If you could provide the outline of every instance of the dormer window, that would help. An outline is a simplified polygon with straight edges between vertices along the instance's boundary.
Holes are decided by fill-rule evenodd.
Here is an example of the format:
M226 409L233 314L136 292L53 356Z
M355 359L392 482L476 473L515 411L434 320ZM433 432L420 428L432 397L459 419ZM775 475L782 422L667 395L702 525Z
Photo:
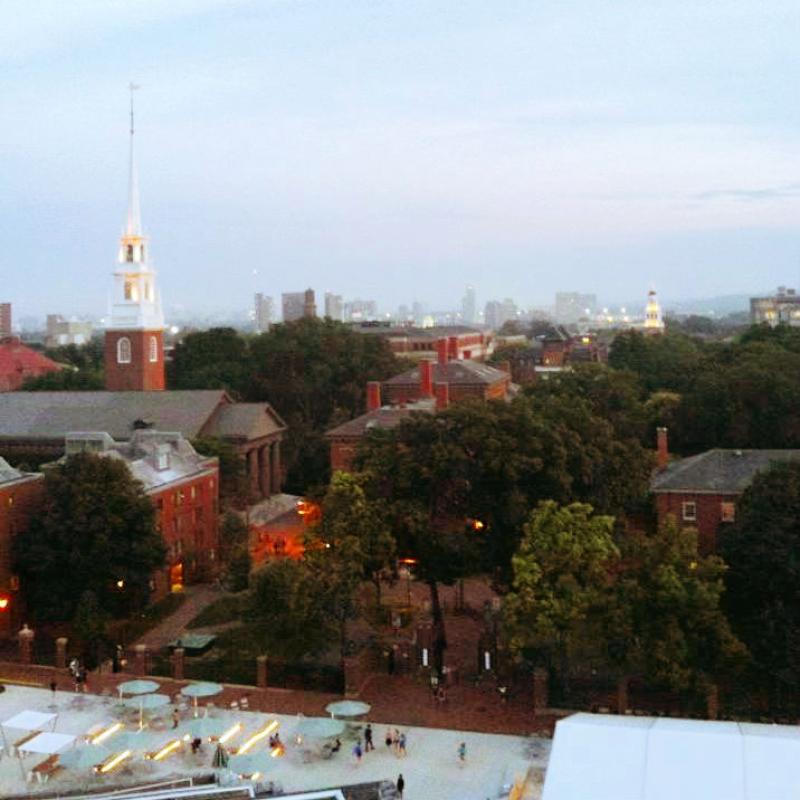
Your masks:
M131 342L129 338L125 337L121 337L117 343L117 363L122 364L126 364L131 362Z
M159 471L169 469L170 463L170 446L167 444L161 444L157 446L155 455L156 457L156 467Z

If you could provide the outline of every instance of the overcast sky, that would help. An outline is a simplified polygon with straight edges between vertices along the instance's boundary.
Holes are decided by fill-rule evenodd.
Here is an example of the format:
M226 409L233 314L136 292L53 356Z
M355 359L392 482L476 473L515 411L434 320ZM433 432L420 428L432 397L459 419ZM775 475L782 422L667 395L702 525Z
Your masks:
M306 287L377 299L385 309L419 298L438 308L456 306L467 282L476 285L479 303L509 295L523 304L549 304L556 289L596 291L605 301L643 297L651 284L668 300L766 289L800 280L800 108L797 101L800 10L796 0L385 0L68 0L0 0L0 300L12 300L16 314L104 313L126 206L128 81L143 85L136 99L142 213L166 305L199 310L248 307L255 289L274 295Z

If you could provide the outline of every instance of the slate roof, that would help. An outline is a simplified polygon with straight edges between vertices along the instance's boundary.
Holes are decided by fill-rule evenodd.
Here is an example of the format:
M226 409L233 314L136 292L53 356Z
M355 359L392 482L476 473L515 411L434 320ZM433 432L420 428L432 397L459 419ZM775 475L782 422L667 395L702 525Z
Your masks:
M705 493L740 494L751 484L756 474L767 469L775 462L800 461L800 450L795 449L773 450L755 450L712 449L698 455L672 462L665 470L656 474L651 481L651 490L655 493Z
M268 403L236 403L222 406L215 417L204 431L205 435L214 436L221 438L240 438L248 440L254 440L287 430L286 424L273 408Z
M470 360L451 360L443 365L433 361L433 383L447 383L452 386L465 385L492 385L500 381L509 379L507 373L483 363ZM391 378L383 383L388 386L420 385L420 367L418 366Z
M386 406L368 412L354 419L348 421L324 433L326 438L347 438L360 439L368 430L376 428L383 429L391 429L397 427L403 420L409 418L413 412L433 412L435 408L435 402L431 400L424 400L404 406Z
M135 420L142 420L161 430L178 431L190 439L200 435L219 406L231 402L223 390L188 390L184 391L121 392L20 392L0 393L0 439L61 439L70 431L106 430L116 441L130 438Z

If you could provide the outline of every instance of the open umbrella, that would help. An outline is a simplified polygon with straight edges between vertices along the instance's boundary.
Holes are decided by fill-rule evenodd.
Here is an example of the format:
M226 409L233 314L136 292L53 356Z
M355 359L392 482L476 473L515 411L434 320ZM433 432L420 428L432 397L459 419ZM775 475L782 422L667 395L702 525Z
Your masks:
M197 701L199 697L205 697L214 696L220 693L224 690L223 686L214 682L199 682L187 686L181 689L181 694L188 697L192 697L196 715Z
M154 692L159 688L159 684L153 681L147 680L135 679L121 683L116 687L121 697L123 694L131 695L140 695Z
M336 736L340 736L345 730L345 722L331 718L304 718L298 724L295 730L295 733L305 738L314 739L321 739L332 738Z
M140 695L128 698L123 701L124 705L134 708L138 708L140 712L139 729L143 729L143 713L145 709L150 710L162 707L170 703L171 699L168 695L160 694L140 694Z
M232 772L241 775L252 775L256 773L265 773L270 767L270 756L265 753L249 753L240 755L233 755L229 757L227 768Z
M229 761L229 756L227 751L223 745L217 744L212 761L212 767L216 769L222 769L227 768Z
M190 720L183 728L193 737L202 738L220 737L229 727L230 723L224 720L206 717L202 717Z
M58 764L63 767L77 771L86 771L96 766L104 761L111 756L112 752L107 747L100 745L86 745L63 753L58 755Z
M343 717L347 718L361 716L368 713L372 707L368 704L362 701L346 700L330 703L324 709L334 717Z

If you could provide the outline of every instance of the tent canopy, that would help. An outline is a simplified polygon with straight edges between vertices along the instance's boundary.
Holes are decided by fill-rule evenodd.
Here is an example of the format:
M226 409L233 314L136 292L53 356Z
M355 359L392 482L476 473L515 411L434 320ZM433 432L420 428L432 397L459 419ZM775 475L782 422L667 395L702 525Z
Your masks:
M12 717L2 723L3 727L32 731L44 729L47 725L54 724L58 714L52 713L46 713L29 710L25 710Z
M46 754L50 755L59 753L68 746L74 744L76 737L68 734L49 732L42 732L20 745L17 749L21 752L30 753Z
M618 800L632 798L639 800L705 800L712 797L723 797L727 800L763 800L800 795L800 729L795 727L744 723L584 714L577 714L558 722L546 776L543 800L569 800L580 797L590 797L594 800Z

